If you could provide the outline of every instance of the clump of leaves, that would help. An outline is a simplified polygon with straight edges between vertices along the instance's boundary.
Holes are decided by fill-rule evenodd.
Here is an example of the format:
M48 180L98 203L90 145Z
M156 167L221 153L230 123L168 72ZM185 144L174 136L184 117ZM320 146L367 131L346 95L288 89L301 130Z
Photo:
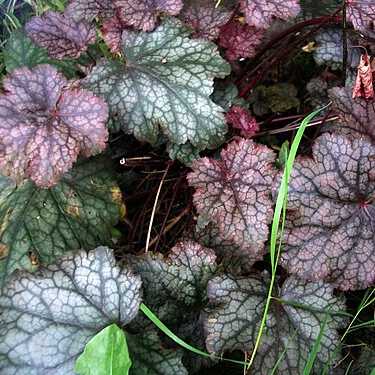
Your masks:
M192 167L193 171L188 176L189 184L195 188L194 203L198 212L217 224L221 236L244 248L252 247L254 255L264 251L264 244L268 237L268 226L271 221L273 204L270 195L270 191L276 172L274 165L276 155L267 147L256 143L250 140L233 141L222 151L220 160L204 158L194 162Z
M256 373L271 373L276 366L278 372L283 374L298 375L302 373L311 349L320 333L322 322L327 319L319 353L315 362L315 371L322 370L327 363L334 364L340 357L337 349L340 345L339 337L337 330L345 326L347 320L340 314L346 308L343 300L334 296L332 286L321 282L309 283L290 276L283 284L281 288L276 291L267 317L266 328L252 370ZM215 278L208 283L208 296L211 304L204 324L207 332L206 346L210 352L219 353L235 350L249 351L253 348L265 305L268 288L268 275L257 275L235 278L231 276L223 275Z
M77 88L52 66L48 65L40 65L32 69L20 68L15 70L2 82L6 93L0 96L0 168L3 174L13 177L18 183L29 178L41 187L50 187L56 185L63 173L71 169L79 154L86 156L94 155L102 151L106 146L108 134L105 124L108 118L108 108L105 102L88 91Z
M374 232L375 222L375 181L374 177L375 161L375 146L366 138L357 138L351 139L341 135L326 134L317 139L314 145L312 158L301 157L296 160L289 185L288 206L285 239L285 248L281 256L281 263L287 267L290 272L304 278L315 281L322 280L332 283L338 288L344 290L365 288L374 283L375 279L374 262L375 236Z
M239 106L232 106L228 112L227 111L226 117L227 121L235 128L240 130L241 135L246 138L251 138L259 130L259 126L256 120L250 113L247 109Z

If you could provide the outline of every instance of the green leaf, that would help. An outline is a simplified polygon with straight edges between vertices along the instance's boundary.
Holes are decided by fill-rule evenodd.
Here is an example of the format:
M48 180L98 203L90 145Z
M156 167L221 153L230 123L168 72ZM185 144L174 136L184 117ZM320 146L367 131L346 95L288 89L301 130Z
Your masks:
M104 329L91 339L87 344L84 351L76 361L75 370L79 375L102 375L106 374L117 375L127 375L132 364L127 345L125 334L116 324L112 324Z
M43 49L35 45L25 34L22 30L16 30L11 34L5 47L3 52L6 69L8 73L19 67L26 66L30 68L42 63L48 63L49 59L46 51Z
M213 91L213 81L215 77L222 78L230 73L230 66L221 57L214 43L189 38L189 32L177 19L165 19L163 23L151 33L126 31L122 35L122 52L126 62L101 60L83 82L88 88L106 99L113 117L118 119L124 131L135 135L138 139L155 144L161 132L174 144L184 144L188 141L197 148L214 147L222 141L227 129L222 108L211 101L209 96Z
M10 179L0 176L0 287L6 279L15 269L35 270L40 263L47 264L67 251L82 248L91 248L101 244L109 243L111 236L111 228L118 222L121 203L121 195L118 187L107 164L103 162L101 158L95 158L78 164L67 174L63 178L58 185L50 189L37 188L32 182L28 181L18 186Z

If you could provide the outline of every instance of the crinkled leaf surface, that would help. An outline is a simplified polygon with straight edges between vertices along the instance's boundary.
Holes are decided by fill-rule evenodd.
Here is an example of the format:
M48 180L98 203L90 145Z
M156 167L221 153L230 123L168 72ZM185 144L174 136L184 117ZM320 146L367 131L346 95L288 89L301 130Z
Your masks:
M0 168L3 174L13 177L17 181L22 181L29 178L42 187L50 187L56 184L62 175L70 169L80 153L86 156L97 154L105 148L108 136L108 132L105 125L108 117L108 109L106 103L100 98L85 90L69 87L69 83L63 75L50 65L40 65L32 69L20 68L14 71L2 82L6 93L0 96Z
M75 21L71 18L66 16L61 12L47 11L41 16L35 16L26 24L25 29L28 36L38 45L47 49L49 55L54 58L61 59L69 57L72 58L78 58L82 52L86 50L88 45L95 42L96 36L95 29L91 26L83 21Z
M333 103L334 110L336 111L339 116L342 127L341 131L344 133L351 132L364 135L369 136L375 144L375 102L372 100L367 100L360 98L352 98L352 88L344 88L336 87L329 90L329 96Z
M193 163L193 171L188 176L189 185L196 189L194 196L194 203L197 211L213 222L218 226L221 236L244 248L252 246L254 255L263 251L265 242L268 237L268 226L272 219L272 201L270 197L270 191L276 172L273 166L276 154L267 147L248 140L232 141L221 153L221 160L203 158Z
M183 350L175 350L164 348L161 343L157 333L153 330L141 334L127 335L130 354L133 361L133 365L131 369L131 375L187 375L188 373L182 362Z
M154 29L160 14L175 15L179 14L183 6L183 0L114 0L114 3L118 10L118 14L121 20L126 24L134 27L137 29L145 31L150 31Z
M64 13L68 17L72 18L77 21L84 20L91 21L98 16L103 19L107 19L115 15L115 8L113 0L70 0L68 4Z
M317 355L315 363L315 369L322 368L325 364L334 362L339 352L335 352L339 345L339 336L336 330L345 326L345 319L336 314L346 309L344 302L333 295L333 287L322 282L308 283L290 276L285 282L278 294L279 300L272 300L261 342L252 369L253 374L270 374L275 365L280 357L277 374L298 375L302 374L309 354L320 332L320 327L326 315L325 311L330 311L321 342L321 348ZM212 305L208 313L205 324L205 328L208 334L206 342L208 351L219 353L236 350L251 351L254 346L264 309L267 296L268 284L267 277L254 276L246 278L235 278L223 275L215 278L208 283L208 295Z
M264 254L265 253L260 251L255 253L252 246L242 247L230 240L222 236L216 223L205 218L203 214L198 217L196 228L193 236L195 240L204 246L214 250L218 258L218 263L232 274L240 274L250 272L254 263L262 259Z
M199 154L199 150L193 146L190 142L181 145L170 143L168 143L167 148L168 154L169 152L169 157L173 160L178 160L182 163L188 166L191 166L193 161L199 159L200 155Z
M238 22L237 20L233 20L221 28L219 38L219 45L226 49L225 55L230 62L242 58L254 57L256 53L256 49L260 44L265 32L261 29L258 29L252 26Z
M19 67L26 66L30 68L42 63L47 63L49 60L48 56L45 50L35 45L25 34L22 30L17 30L12 32L9 38L3 51L4 57L4 62L8 73Z
M373 0L349 0L346 2L347 6L347 15L348 19L353 23L354 28L360 31L365 34L369 33L373 35L374 31L375 19L375 4Z
M220 56L215 45L207 41L188 39L189 33L177 19L166 19L153 33L133 32L123 32L123 52L126 62L101 60L84 81L86 86L106 99L112 115L121 123L125 132L132 133L139 139L153 143L157 142L160 132L166 135L172 143L183 144L189 140L193 145L201 149L219 142L227 130L222 110L208 98L213 90L213 77L223 77L229 73L230 67Z
M102 29L101 27L102 36L105 42L109 48L112 53L116 53L120 52L121 42L121 37L123 30L124 32L125 27L117 15L116 15L103 22Z
M342 69L343 55L343 46L342 29L335 27L322 30L316 34L315 39L317 43L317 47L314 52L314 59L318 65L327 65L335 70ZM354 48L348 47L348 66L355 68L358 66L360 58L360 53L358 48ZM349 38L350 43L354 44L354 40L349 33L348 40Z
M237 105L231 107L229 111L227 112L226 117L227 121L235 128L240 130L242 136L246 138L250 138L255 135L258 130L259 130L259 126L256 120L247 109Z
M131 265L136 273L141 276L143 285L146 304L153 309L162 307L163 311L159 310L158 315L159 319L164 322L177 319L179 317L171 315L169 307L173 307L183 312L206 297L206 289L208 280L212 277L216 270L216 257L213 251L198 244L192 241L185 241L179 243L173 247L165 260L160 254L154 254L150 253L137 257L128 257L128 261Z
M219 36L220 28L230 20L232 12L220 5L215 7L215 2L208 0L189 0L184 2L184 7L181 13L180 18L194 30L193 36L210 40L214 40Z
M249 104L247 101L239 97L239 93L237 87L233 83L226 80L222 80L215 85L215 90L211 96L213 101L219 105L227 111L234 105L238 105L244 108L248 108Z
M117 266L112 250L104 247L100 247L90 252L82 251L75 255L69 255L33 274L25 273L16 274L4 290L0 298L0 306L2 313L0 325L0 370L3 375L72 375L75 361L89 339L106 326L112 323L126 326L138 313L141 296L141 279L126 269L121 269Z
M289 186L288 205L285 238L281 262L292 273L311 280L322 280L333 283L334 286L343 290L365 288L375 283L375 146L365 138L350 139L344 136L324 134L313 144L313 158L300 158L295 161Z
M115 324L111 324L95 335L86 345L83 353L77 358L75 365L75 371L80 375L102 375L106 374L115 375L128 375L132 364L128 349L126 338L124 331Z
M47 264L70 250L76 250L82 247L91 248L100 244L108 243L111 237L111 228L118 222L121 202L119 200L119 189L115 182L110 169L106 163L99 159L95 159L79 163L72 171L65 175L58 185L50 189L39 189L30 181L18 186L8 178L0 177L0 287L9 275L16 269L34 270L39 263Z
M299 0L286 0L282 1L276 0L241 0L240 5L241 5L241 9L245 15L247 23L251 26L264 29L269 27L275 18L286 20L297 16L301 10Z

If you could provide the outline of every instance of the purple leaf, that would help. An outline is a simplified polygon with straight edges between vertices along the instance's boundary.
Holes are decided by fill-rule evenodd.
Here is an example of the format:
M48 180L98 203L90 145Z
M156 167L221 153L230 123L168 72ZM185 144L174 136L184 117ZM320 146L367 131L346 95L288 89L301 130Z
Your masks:
M347 17L352 23L355 29L360 31L365 34L374 32L375 20L375 4L373 0L346 0L347 10Z
M250 113L247 109L240 106L235 105L230 108L226 115L226 118L229 124L230 124L235 128L241 130L241 135L246 138L250 138L254 136L257 131L259 130L259 126L256 120Z
M5 175L13 177L18 182L29 178L42 187L50 187L56 185L62 174L70 169L80 153L86 156L97 154L105 148L108 134L105 124L108 117L108 109L106 103L100 98L85 90L70 87L68 80L53 67L49 65L39 65L33 69L23 68L15 69L3 82L5 93L0 96L0 168Z
M78 58L82 52L86 51L88 45L95 42L96 36L95 29L84 22L77 22L61 13L52 11L48 11L41 16L35 16L26 24L25 29L28 36L38 45L47 49L48 53L51 57L59 59L70 58Z
M193 36L210 40L214 40L219 36L220 28L227 23L230 19L232 12L220 6L216 7L214 1L210 0L190 0L185 2L185 5L181 13L180 18L194 30Z
M110 18L115 15L115 7L112 0L70 0L70 1L65 11L65 15L72 18L77 21L84 20L91 22L95 18L99 16L101 19L105 19Z
M150 31L155 28L158 18L161 13L171 15L178 15L183 6L182 0L114 0L114 3L117 8L120 19L126 24L134 27L137 29L145 31Z
M270 192L276 172L273 166L275 155L268 147L257 144L250 140L233 141L221 153L221 160L206 158L193 162L193 171L188 176L189 184L195 188L194 201L197 211L216 224L222 237L243 248L253 247L253 253L257 254L264 251L264 244L268 237L268 226L272 219L272 201L270 197Z
M366 288L375 282L375 146L364 137L352 139L341 135L324 134L313 144L313 158L301 157L296 160L289 185L288 209L285 238L286 244L282 253L282 264L286 266L290 272L308 280L321 280L332 283L336 287L343 290L350 290Z
M241 9L244 14L246 18L246 22L251 26L265 29L269 27L272 23L275 18L285 20L292 18L297 16L301 10L300 5L298 0L286 0L282 1L278 0L241 0Z
M264 31L248 25L247 24L243 24L235 20L233 20L221 28L219 39L219 45L226 49L226 58L230 61L234 61L241 58L246 58L255 56L256 52L256 48L260 45L264 32Z
M112 53L116 53L120 52L121 42L122 33L126 27L121 21L119 17L116 15L103 22L102 29L101 27L102 36L105 42L109 48Z
M329 91L329 96L333 103L333 106L339 117L343 128L339 130L344 133L351 132L368 136L375 142L375 102L372 100L367 100L359 98L352 99L352 90L349 88L345 88L335 87Z

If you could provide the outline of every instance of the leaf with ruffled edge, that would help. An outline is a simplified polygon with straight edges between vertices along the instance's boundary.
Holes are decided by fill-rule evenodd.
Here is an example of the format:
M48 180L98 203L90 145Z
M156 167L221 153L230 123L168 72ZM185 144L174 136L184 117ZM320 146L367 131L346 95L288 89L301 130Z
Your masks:
M105 327L113 323L123 326L129 323L137 314L141 300L141 279L126 269L121 269L117 266L112 250L105 247L100 247L88 253L84 250L74 255L68 255L51 265L44 267L38 272L34 274L23 272L15 275L4 290L0 298L1 317L0 328L0 372L5 375L69 375L73 374L74 363L88 341Z
M112 18L115 14L116 9L114 5L113 0L70 0L64 12L66 16L78 21L84 20L90 22L95 18L99 17L102 19Z
M349 138L344 136L324 134L315 141L312 158L302 157L296 159L289 184L287 221L286 219L285 243L281 257L281 263L292 273L310 280L324 280L343 290L349 290L365 288L375 283L375 146L365 138Z
M259 126L256 119L251 114L247 109L240 106L232 106L226 114L226 118L229 124L231 124L235 129L239 129L242 136L246 138L250 138L254 136L259 129Z
M158 17L162 14L173 16L178 15L183 6L182 0L114 0L114 3L117 9L117 13L122 21L126 24L132 26L137 29L145 31L150 31L154 29L157 23Z
M299 0L286 0L282 1L276 0L241 0L240 4L242 12L245 14L246 22L251 26L265 29L269 27L275 19L287 20L295 17L299 14L301 9L300 7Z
M246 24L243 24L236 20L233 20L221 28L218 42L220 46L226 49L225 56L230 61L234 61L241 58L247 58L255 56L257 48L260 44L264 35L264 30L253 27Z
M250 140L242 140L231 143L221 152L221 160L203 158L193 163L193 171L187 176L189 185L196 189L193 197L195 206L198 212L217 225L221 236L239 246L245 248L252 247L253 255L264 254L264 244L268 237L269 229L268 227L272 220L273 212L273 204L270 194L276 173L274 166L276 156L274 152L264 145L257 144Z
M130 354L133 362L133 365L130 371L131 375L143 375L147 374L154 375L188 375L188 373L182 362L183 351L165 348L162 344L157 334L154 330L148 331L138 334L128 334L127 336Z
M352 23L355 29L360 31L364 34L369 34L374 35L375 17L375 4L373 0L346 0L347 12L347 16L348 20Z
M75 250L83 247L90 248L111 242L111 230L119 220L121 204L121 195L110 168L100 157L80 163L63 178L58 185L50 189L38 189L31 181L18 186L8 178L0 177L0 288L8 276L16 269L34 270L39 264L47 264L70 250Z
M230 71L229 65L222 59L213 43L195 39L189 39L189 32L177 19L167 19L157 29L150 33L128 31L123 33L122 48L126 63L119 61L100 60L84 81L85 85L96 93L106 99L113 117L117 119L126 133L133 133L138 139L156 144L162 131L172 143L183 144L190 140L192 145L200 149L216 145L221 142L227 129L221 107L213 103L209 97L213 90L213 78L226 76Z
M333 108L337 113L340 119L341 128L339 128L340 132L346 133L350 132L358 135L365 135L371 138L371 139L375 144L375 102L372 100L367 100L360 98L352 98L352 88L345 88L335 87L335 88L328 90L329 96L333 103Z
M96 36L94 27L82 21L76 22L71 17L66 17L63 13L51 11L47 11L41 16L34 16L25 26L25 30L27 34L37 45L45 48L48 52L49 56L59 59L70 58L78 58L82 52L86 51L88 45L95 42Z
M278 362L278 374L298 375L302 374L309 355L320 332L320 327L326 316L326 311L330 311L327 320L321 341L320 350L315 361L315 369L322 370L325 365L334 363L338 358L339 354L340 338L336 330L345 327L346 321L339 313L345 310L344 301L333 295L333 287L321 282L309 283L290 277L284 283L276 298L272 299L261 341L251 371L255 374L270 374ZM251 277L235 278L223 275L210 281L208 287L208 295L211 305L204 325L208 335L206 342L208 351L219 354L226 351L241 350L247 352L253 350L260 325L267 297L268 285L268 278L255 275Z
M215 2L208 0L190 0L185 2L184 7L180 15L180 19L194 30L193 35L195 37L213 40L219 36L220 28L230 20L232 12L220 5L215 6Z
M216 223L205 218L204 215L199 215L193 236L194 240L206 247L214 250L221 267L232 274L239 274L251 272L253 264L257 261L262 260L264 254L261 252L254 253L254 250L252 246L246 247L242 247L229 240L222 236Z
M126 27L121 21L119 17L116 15L110 18L109 18L103 22L101 29L102 37L106 44L109 48L112 53L117 53L121 51L121 39L122 33Z
M50 187L56 185L62 174L68 171L76 160L79 154L86 156L94 155L105 149L108 136L108 132L105 125L108 117L108 108L103 99L95 96L90 91L71 87L66 78L53 67L49 65L40 65L32 69L24 68L16 69L4 79L3 83L5 94L0 95L0 169L4 175L10 176L19 182L28 179L32 180L40 187Z
M137 274L141 275L143 285L146 304L153 309L158 309L157 317L164 322L175 321L179 318L170 312L174 310L183 313L206 297L206 288L208 280L212 277L216 270L216 257L213 251L198 244L192 241L185 241L177 244L173 247L166 258L159 254L154 254L150 253L136 257L129 256L127 260Z

